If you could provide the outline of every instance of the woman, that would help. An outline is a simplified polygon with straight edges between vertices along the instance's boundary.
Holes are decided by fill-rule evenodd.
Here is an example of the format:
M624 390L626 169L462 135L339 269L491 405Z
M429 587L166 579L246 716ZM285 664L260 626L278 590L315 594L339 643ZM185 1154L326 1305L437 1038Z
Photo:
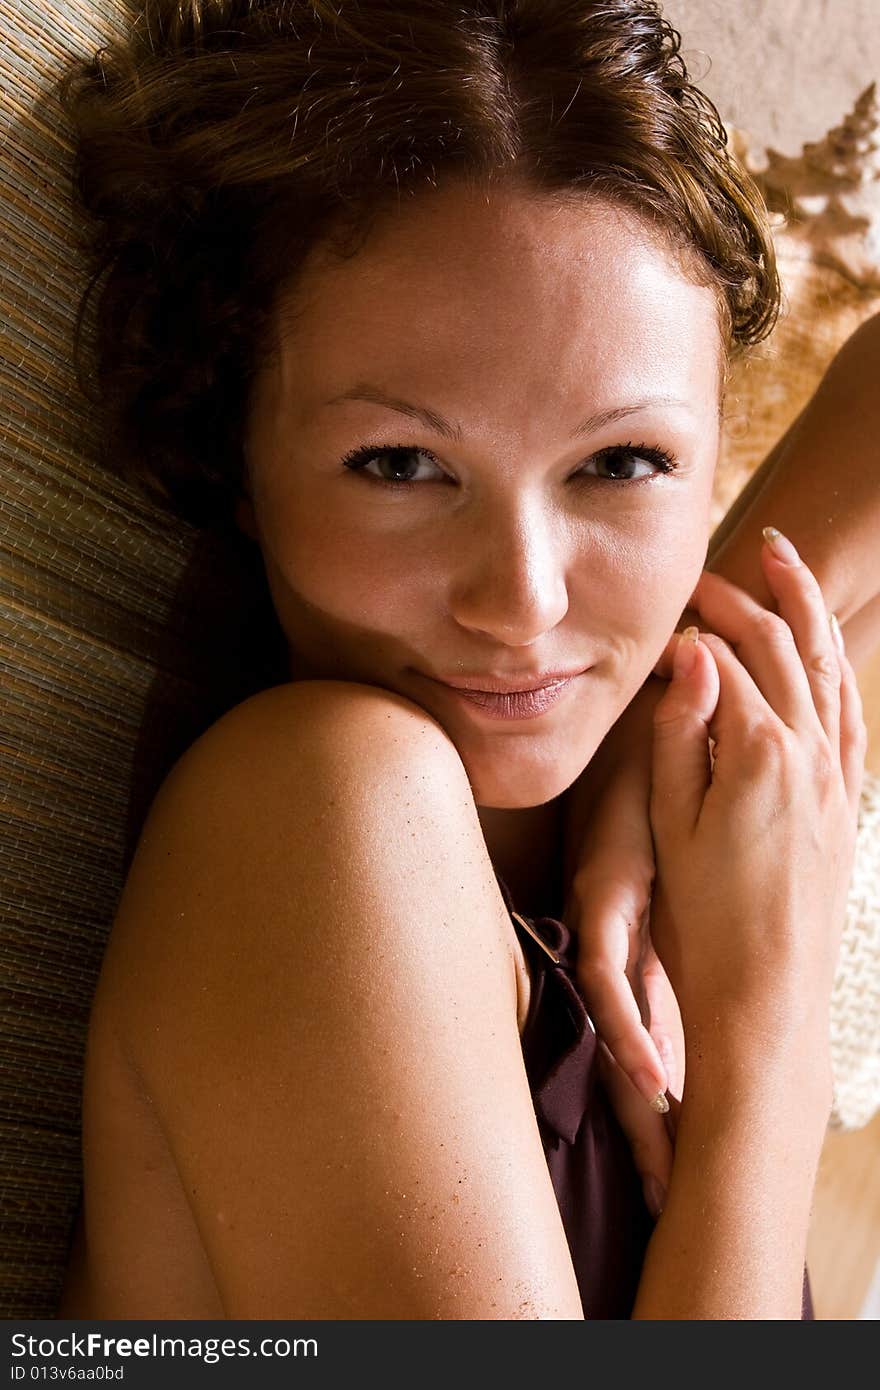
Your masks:
M674 37L651 3L315 4L150 5L138 42L103 59L67 93L80 128L81 191L106 224L97 248L111 270L101 303L101 376L115 425L111 435L186 515L232 513L259 545L289 660L288 678L228 712L177 762L150 811L114 925L92 1012L84 1098L85 1212L61 1309L63 1316L385 1318L800 1317L809 1201L831 1097L825 1021L852 851L865 746L857 688L812 574L771 537L760 563L778 614L770 628L744 590L727 592L713 633L675 645L676 672L654 713L651 820L658 858L651 933L682 1013L688 1070L666 1203L655 1227L604 1087L564 928L566 795L653 669L701 579L727 362L772 324L778 296L770 242L756 197L729 163L712 110L687 82Z

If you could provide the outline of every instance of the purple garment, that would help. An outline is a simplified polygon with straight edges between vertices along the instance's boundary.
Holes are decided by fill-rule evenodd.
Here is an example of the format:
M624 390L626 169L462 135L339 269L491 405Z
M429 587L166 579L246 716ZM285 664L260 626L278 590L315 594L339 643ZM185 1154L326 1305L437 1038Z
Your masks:
M532 918L519 914L559 959L557 965L519 923L512 919L531 968L532 984L528 1014L521 1040L526 1070L544 1151L566 1234L586 1319L630 1319L645 1253L655 1223L643 1199L641 1183L627 1139L617 1121L599 1074L596 1036L574 977L575 943L564 923L548 916ZM808 1275L804 1272L802 1319L814 1318ZM509 888L496 873L508 912L515 910Z

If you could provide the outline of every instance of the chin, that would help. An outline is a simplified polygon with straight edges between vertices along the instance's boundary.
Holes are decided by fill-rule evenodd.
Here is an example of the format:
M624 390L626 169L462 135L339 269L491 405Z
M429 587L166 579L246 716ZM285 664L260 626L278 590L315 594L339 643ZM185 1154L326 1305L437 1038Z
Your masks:
M472 788L475 804L484 808L512 810L533 808L548 803L564 793L578 777L589 760L588 756L583 762L574 763L569 760L563 765L557 762L550 766L529 764L525 759L521 765L512 765L509 757L503 765L500 760L493 766L493 760L481 759L477 765L471 765L464 759L464 765Z

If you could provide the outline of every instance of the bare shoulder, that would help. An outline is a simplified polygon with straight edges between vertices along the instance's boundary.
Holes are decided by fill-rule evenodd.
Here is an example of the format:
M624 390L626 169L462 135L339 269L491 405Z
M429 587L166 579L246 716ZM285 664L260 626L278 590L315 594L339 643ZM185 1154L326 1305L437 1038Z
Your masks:
M433 736L438 744L454 750L454 746L440 724L420 706L400 694L381 687L346 680L319 679L287 682L260 692L229 711L204 735L203 739L227 733L285 725L291 719L305 719L318 731L331 727L335 736L339 731L336 721L341 721L356 736L359 730L369 725L390 727L395 735L405 730L413 736Z
M102 971L102 1000L113 986L117 998L129 1001L125 1017L133 1025L130 1001L136 993L152 1009L162 963L166 963L165 998L200 978L203 990L215 963L228 974L230 962L247 950L276 951L279 962L317 940L338 952L355 939L360 918L333 911L333 885L343 892L369 868L392 888L400 866L441 878L453 862L488 881L491 869L464 767L444 729L417 705L384 689L348 682L321 680L280 685L254 696L225 714L182 755L164 780L146 819L120 902ZM320 932L309 935L300 925L319 910L324 918ZM445 836L450 849L438 859L433 844ZM150 978L155 990L149 993L137 983Z
M253 759L267 758L269 767L278 777L287 772L303 777L312 772L328 773L328 761L340 771L353 759L366 754L377 771L392 770L415 757L441 763L465 776L456 748L440 724L417 704L387 689L349 681L315 680L285 683L256 694L229 711L213 725L180 757L160 791L160 796L175 793L202 776L254 776Z
M266 692L225 715L177 764L154 803L131 868L102 974L103 1004L165 1132L228 1317L580 1317L576 1284L536 1125L519 1041L509 928L463 767L444 731L415 705L372 687L310 681Z
M284 852L290 875L297 875L303 889L316 853L329 852L342 860L352 850L349 834L372 823L379 844L389 813L413 819L410 850L419 858L415 819L435 821L444 808L474 832L480 830L468 780L455 746L440 725L418 705L390 691L353 682L317 680L282 684L255 695L229 711L187 749L164 780L146 818L121 906L146 893L154 895L157 868L168 892L185 894L192 867L224 845L223 877L238 869L252 878Z

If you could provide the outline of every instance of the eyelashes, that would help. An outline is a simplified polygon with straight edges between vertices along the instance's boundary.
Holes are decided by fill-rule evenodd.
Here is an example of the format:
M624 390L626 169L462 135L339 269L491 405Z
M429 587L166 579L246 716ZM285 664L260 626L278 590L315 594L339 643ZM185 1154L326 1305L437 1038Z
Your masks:
M353 471L364 471L367 464L376 459L385 458L394 458L400 460L399 467L401 471L405 468L407 456L420 456L430 459L442 477L429 480L441 482L444 478L451 481L429 451L413 446L384 446L364 445L352 451L341 460L343 466ZM414 479L406 478L395 479L378 477L374 474L364 474L373 481L391 488L409 488L419 485Z
M390 490L412 489L430 482L450 483L454 482L428 450L414 446L400 444L392 446L366 444L349 452L340 460L343 466ZM657 446L631 442L614 445L598 451L570 476L572 481L589 479L596 483L609 483L618 487L639 485L651 481L660 475L674 473L679 465L678 460L666 450ZM438 476L419 479L411 477L384 477L366 471L367 465L379 459L395 460L391 471L406 472L411 466L411 462L420 458L430 460ZM635 470L639 464L648 465L650 471L637 476ZM603 467L610 471L598 472ZM590 471L594 464L597 471Z

